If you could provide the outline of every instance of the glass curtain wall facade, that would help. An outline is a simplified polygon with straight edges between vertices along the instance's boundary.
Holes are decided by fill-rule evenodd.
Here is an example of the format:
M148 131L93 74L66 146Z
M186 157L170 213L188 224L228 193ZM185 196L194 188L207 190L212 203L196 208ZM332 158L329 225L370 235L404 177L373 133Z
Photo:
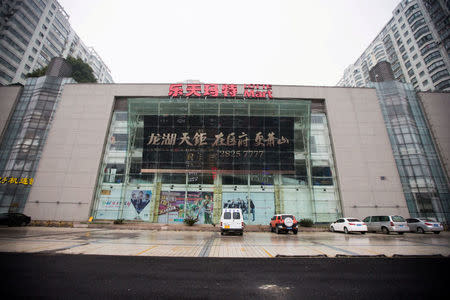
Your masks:
M0 212L23 212L34 178L41 155L61 93L64 84L76 82L71 78L64 78L49 76L45 76L37 78L29 78L24 87L6 130L0 146L0 172L1 176L0 185Z
M414 217L431 217L448 223L450 219L449 200L449 186L441 165L440 161L418 99L411 85L393 81L387 82L377 82L373 83L376 89L385 122L402 184L409 212Z
M116 100L95 197L92 215L97 219L121 219L165 223L180 223L188 216L198 218L200 223L206 224L219 223L222 208L242 208L245 224L267 224L274 213L291 213L301 219L310 218L317 222L328 222L342 216L326 116L325 112L316 112L311 116L311 100L268 100L210 99L129 98Z

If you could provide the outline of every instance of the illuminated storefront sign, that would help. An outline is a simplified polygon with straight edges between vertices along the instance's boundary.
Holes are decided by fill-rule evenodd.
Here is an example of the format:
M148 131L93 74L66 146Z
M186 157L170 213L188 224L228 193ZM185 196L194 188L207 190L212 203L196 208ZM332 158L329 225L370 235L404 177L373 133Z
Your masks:
M31 185L34 183L34 179L32 178L25 178L7 177L0 177L0 184L14 184L16 185L20 184L27 185Z
M262 172L291 174L294 170L294 118L288 117L265 117L261 116L249 117L218 116L214 115L194 116L144 116L143 156L142 173L148 173L165 172L182 173L189 169L201 173L225 173L229 171L236 173Z
M184 89L182 84L170 84L168 96L175 97L182 97L180 96L189 97L235 97L240 96L244 98L253 99L272 99L272 85L260 84L244 84L244 90L242 94L238 95L238 86L235 84L186 84L186 88Z

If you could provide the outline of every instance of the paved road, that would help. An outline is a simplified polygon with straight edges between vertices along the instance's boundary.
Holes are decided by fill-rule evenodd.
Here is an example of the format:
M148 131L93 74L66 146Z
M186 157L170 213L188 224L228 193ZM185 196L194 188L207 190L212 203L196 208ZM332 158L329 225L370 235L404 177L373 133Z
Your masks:
M16 252L60 254L128 255L136 256L209 257L251 257L270 258L279 255L321 255L331 257L343 255L385 255L389 257L396 254L405 255L439 255L450 256L450 232L444 232L439 235L408 233L401 236L396 234L385 235L381 234L354 234L346 235L341 233L321 232L302 232L297 235L289 234L278 235L267 232L247 232L242 236L222 236L216 232L184 232L164 231L73 228L24 227L16 228L0 227L0 252Z
M275 258L271 259L251 258L202 258L115 256L33 254L17 253L0 253L0 263L2 267L3 278L0 285L3 296L30 297L77 299L114 299L119 298L136 299L172 298L183 299L195 298L208 299L358 299L431 299L441 293L441 298L445 297L447 280L446 276L450 266L450 258L308 258Z

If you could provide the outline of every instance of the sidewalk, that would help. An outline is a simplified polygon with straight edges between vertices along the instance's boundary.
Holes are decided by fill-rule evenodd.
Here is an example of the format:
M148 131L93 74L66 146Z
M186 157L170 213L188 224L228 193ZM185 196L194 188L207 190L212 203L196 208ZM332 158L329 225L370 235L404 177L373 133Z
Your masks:
M213 232L220 232L220 226L218 225L215 226L207 224L196 224L192 226L188 226L184 224L164 224L156 223L126 222L122 224L114 224L111 222L104 222L86 223L74 222L72 227L79 228L102 228L111 229L144 230L169 231L190 231ZM270 232L269 225L246 225L243 231L250 232ZM299 232L318 232L329 231L327 227L299 227Z

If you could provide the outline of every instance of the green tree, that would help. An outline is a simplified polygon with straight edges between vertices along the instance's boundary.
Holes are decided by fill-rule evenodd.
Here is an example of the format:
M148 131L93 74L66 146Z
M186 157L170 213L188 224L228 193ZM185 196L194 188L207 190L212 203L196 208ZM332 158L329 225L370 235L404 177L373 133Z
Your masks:
M86 63L80 58L75 58L70 56L65 59L72 67L72 78L79 83L97 83L97 79L95 77L93 73L93 69ZM48 66L35 70L25 76L29 77L39 77L44 76L47 70Z

